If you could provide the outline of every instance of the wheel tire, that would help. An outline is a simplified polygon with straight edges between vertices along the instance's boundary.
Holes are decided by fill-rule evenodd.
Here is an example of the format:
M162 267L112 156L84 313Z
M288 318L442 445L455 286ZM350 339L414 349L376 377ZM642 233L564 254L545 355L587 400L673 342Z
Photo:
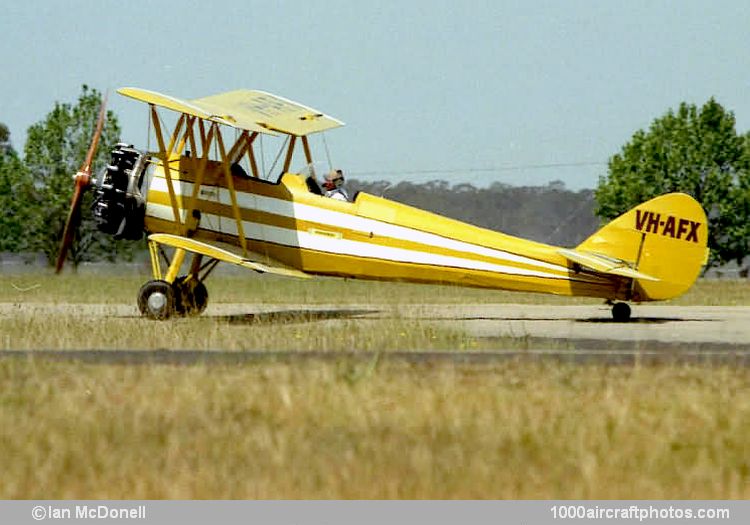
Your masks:
M152 280L145 283L138 292L138 306L142 315L153 320L167 320L174 312L174 296L172 286L164 280Z
M198 282L193 290L193 297L194 313L191 315L198 315L202 314L205 310L208 304L208 292L206 287L202 282Z
M619 303L615 303L612 307L612 315L613 319L617 322L629 322L631 315L631 310L630 306L626 303L621 302Z
M208 293L204 284L196 279L190 279L186 276L181 276L175 280L172 286L173 290L175 311L178 315L196 316L201 314L207 306L208 300Z

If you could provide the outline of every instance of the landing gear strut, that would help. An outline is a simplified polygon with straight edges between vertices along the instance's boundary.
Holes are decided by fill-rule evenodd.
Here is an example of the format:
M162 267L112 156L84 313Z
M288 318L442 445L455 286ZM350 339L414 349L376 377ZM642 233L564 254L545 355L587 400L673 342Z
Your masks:
M615 322L629 322L631 315L631 310L630 306L626 303L621 302L617 302L612 305L612 316Z

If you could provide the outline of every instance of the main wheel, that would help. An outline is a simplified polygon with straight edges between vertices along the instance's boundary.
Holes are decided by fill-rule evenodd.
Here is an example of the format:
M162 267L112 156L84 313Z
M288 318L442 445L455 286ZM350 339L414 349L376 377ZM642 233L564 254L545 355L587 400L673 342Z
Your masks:
M627 303L619 302L612 305L612 315L613 319L617 322L626 322L630 320L631 312L630 306Z
M183 315L196 316L201 314L207 306L208 300L208 293L204 284L196 279L188 276L183 276L176 279L172 286L175 299L175 310L178 315Z
M138 292L138 306L141 314L150 319L157 320L165 320L169 318L174 311L174 296L172 286L164 280L152 280L145 283Z

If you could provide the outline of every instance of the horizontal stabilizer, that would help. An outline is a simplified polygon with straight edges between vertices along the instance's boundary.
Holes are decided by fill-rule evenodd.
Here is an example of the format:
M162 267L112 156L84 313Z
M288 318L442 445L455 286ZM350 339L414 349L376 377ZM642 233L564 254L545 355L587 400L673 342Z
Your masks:
M200 254L220 261L229 263L244 267L258 272L275 274L290 277L303 278L307 279L311 277L307 274L296 269L287 267L275 261L271 262L263 262L255 261L249 258L243 257L230 251L211 244L206 243L185 237L168 234L153 234L149 236L149 240L154 242Z
M587 268L594 270L598 272L636 279L651 281L659 281L658 278L640 272L628 266L625 261L614 259L593 253L569 249L561 249L558 252L569 260Z

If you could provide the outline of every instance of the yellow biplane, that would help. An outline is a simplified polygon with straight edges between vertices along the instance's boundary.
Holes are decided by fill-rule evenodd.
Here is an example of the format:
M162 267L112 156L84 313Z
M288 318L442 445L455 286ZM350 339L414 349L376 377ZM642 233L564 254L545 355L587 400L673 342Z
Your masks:
M158 150L145 152L121 143L112 152L111 161L95 183L93 210L99 229L118 238L138 240L147 233L153 276L138 292L138 307L144 316L154 319L201 313L207 304L206 278L220 261L257 271L304 279L314 275L443 284L602 298L611 304L614 320L629 320L631 307L624 301L637 302L668 299L684 293L696 279L707 256L707 219L701 206L690 196L677 193L663 195L642 204L613 220L575 248L556 247L495 232L361 192L348 201L325 197L314 172L291 173L291 164L300 146L307 166L315 166L308 136L344 125L340 121L314 109L262 91L241 90L187 101L140 88L121 88L119 94L147 103ZM82 191L90 185L91 164L104 116L104 102L88 156L76 178L76 187L57 265L61 270L71 240ZM285 156L278 180L268 181L259 170L255 140L264 134L284 139L278 154ZM158 108L174 111L178 116L171 133L163 127Z

